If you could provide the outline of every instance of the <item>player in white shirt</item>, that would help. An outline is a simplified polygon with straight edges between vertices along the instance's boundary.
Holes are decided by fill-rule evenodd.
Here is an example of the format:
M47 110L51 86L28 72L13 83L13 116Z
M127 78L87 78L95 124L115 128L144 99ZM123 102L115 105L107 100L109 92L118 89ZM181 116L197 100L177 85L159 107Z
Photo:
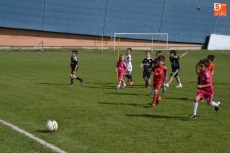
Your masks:
M127 48L126 53L125 59L126 67L126 76L128 79L127 84L128 82L131 86L133 84L131 72L132 72L132 62L131 64L132 59L131 56L132 48Z

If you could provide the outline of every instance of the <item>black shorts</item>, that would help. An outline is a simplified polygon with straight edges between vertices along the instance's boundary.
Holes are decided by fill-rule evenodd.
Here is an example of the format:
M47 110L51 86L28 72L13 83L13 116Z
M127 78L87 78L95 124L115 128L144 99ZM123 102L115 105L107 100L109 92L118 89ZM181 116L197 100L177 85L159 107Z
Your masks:
M75 72L75 67L71 66L71 73L74 74L75 74L78 69L78 67Z
M179 69L173 69L171 75L171 76L176 77L178 76Z
M149 71L143 71L143 78L148 78L149 79L151 75L151 72Z

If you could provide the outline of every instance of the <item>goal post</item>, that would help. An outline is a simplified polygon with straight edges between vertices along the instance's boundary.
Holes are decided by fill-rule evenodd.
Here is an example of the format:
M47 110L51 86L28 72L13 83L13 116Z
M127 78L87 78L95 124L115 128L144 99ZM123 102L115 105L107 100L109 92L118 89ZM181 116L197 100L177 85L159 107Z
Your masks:
M117 47L117 48L129 46L129 47L136 48L142 50L142 49L155 50L167 50L168 48L168 33L114 33L112 37L113 41L114 54L116 51L116 45ZM116 43L117 39L120 42L118 43ZM117 44L118 44L120 45L118 46Z

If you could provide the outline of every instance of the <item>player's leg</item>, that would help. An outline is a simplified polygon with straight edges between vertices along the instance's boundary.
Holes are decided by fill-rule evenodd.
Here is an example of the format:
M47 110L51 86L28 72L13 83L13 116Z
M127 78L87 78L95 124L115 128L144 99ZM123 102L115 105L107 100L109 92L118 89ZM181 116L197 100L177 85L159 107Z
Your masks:
M203 97L203 93L200 91L198 91L196 97L195 95L193 106L193 110L190 116L188 116L192 119L196 119L197 110L198 106L198 103L201 97Z
M130 80L129 84L132 85L133 84L132 73L131 75L132 71L132 65L129 65L128 68L129 80Z
M129 84L132 85L133 84L131 72L133 71L128 71L129 80Z
M182 86L179 76L177 76L179 75L175 76L176 79L178 83L179 84L175 87L179 88L182 88Z
M150 88L150 82L151 72L147 72L147 82L146 80L147 84L147 88Z
M207 104L214 107L215 111L217 112L219 110L220 106L220 102L214 102L213 99L213 93L212 95L208 95L204 97L207 101Z
M126 87L126 85L124 79L125 74L123 72L121 75L121 83L123 83L123 89L127 88Z
M116 88L114 89L119 90L120 88L120 87L122 79L121 73L118 73L118 84Z
M166 87L165 82L166 78L166 74L164 74L163 82L162 87L163 85L162 94L166 94Z
M172 82L174 77L177 75L178 71L178 69L172 69L171 75L168 83L165 84L166 88L168 88L171 83Z
M73 82L75 75L76 72L75 71L72 67L71 69L70 78L70 86L73 86Z
M146 88L148 83L147 80L147 75L146 71L143 71L143 79L145 83L145 88Z
M151 104L150 102L151 107L153 107L158 104L160 99L161 99L158 92L161 86L161 84L154 84L154 94Z
M75 79L79 80L81 84L82 86L84 82L84 79L81 78L77 76L76 75Z

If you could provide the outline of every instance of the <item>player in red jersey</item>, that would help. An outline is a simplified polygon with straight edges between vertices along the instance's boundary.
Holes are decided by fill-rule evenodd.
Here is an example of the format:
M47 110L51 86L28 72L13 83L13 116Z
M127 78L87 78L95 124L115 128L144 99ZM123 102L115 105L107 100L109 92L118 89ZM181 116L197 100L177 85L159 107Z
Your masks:
M126 63L124 62L125 58L125 57L124 55L120 55L119 60L116 65L116 70L115 70L118 74L118 84L116 88L118 91L120 88L122 82L123 84L123 90L126 86L125 81L124 82L124 77L126 69Z
M167 68L164 66L165 58L163 55L161 55L157 57L157 65L155 65L152 69L153 79L154 95L151 103L148 104L152 106L150 107L153 107L158 104L161 99L161 97L160 97L158 92L159 92L160 87L163 85L164 77L166 81L167 79Z
M207 104L214 107L216 112L219 110L220 106L220 102L215 102L211 99L213 99L214 89L214 87L212 83L212 76L208 68L210 64L210 60L208 59L202 59L204 60L200 60L199 65L200 72L199 73L200 84L197 85L198 91L194 99L193 107L193 111L191 115L189 117L193 119L196 119L196 114L198 106L198 101L202 98L207 100Z

